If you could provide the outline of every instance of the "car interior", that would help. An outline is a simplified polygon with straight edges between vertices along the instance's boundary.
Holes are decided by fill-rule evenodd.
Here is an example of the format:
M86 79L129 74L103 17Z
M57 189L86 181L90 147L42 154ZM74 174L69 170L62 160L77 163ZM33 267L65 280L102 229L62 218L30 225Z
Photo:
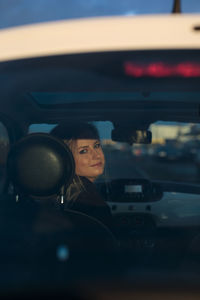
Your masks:
M95 294L106 281L112 282L108 287L128 285L136 288L137 292L150 285L180 290L184 292L184 288L194 286L193 295L198 291L200 267L200 164L198 159L200 151L200 59L199 50L136 50L59 55L0 62L0 154L0 179L1 207L0 232L3 243L0 247L3 283L1 289L7 293L9 283L11 295L25 286L29 289L36 287L53 294L57 289L70 292L79 282L80 290L83 283ZM105 172L95 183L98 190L109 206L113 217L114 233L98 220L79 212L63 209L63 196L74 174L74 160L70 150L63 142L50 134L51 129L63 121L83 121L95 124L99 131L106 162ZM76 293L80 300L84 298L81 293Z

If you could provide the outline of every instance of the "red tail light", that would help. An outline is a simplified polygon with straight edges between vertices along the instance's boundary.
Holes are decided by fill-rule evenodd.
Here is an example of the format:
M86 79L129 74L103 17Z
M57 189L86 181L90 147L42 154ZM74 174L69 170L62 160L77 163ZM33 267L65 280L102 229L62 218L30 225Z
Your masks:
M131 62L128 62L124 63L124 71L126 75L139 78L140 77L158 77L156 78L165 77L200 77L200 63L187 62L183 62L176 64L171 64L160 62L153 62L148 64L144 64Z

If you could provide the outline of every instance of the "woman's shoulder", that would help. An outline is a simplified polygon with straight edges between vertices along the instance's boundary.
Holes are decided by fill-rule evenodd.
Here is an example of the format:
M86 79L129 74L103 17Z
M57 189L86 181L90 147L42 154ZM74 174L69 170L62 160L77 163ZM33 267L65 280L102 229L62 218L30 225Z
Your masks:
M84 186L86 188L95 188L95 184L88 179L87 177L79 176L79 178L81 182Z
M101 196L98 191L94 183L93 183L86 178L85 177L81 177L82 187L81 191L78 196L68 207L69 208L86 214L95 218L99 220L103 223L110 227L111 221L111 214L110 209L106 202L105 201Z
M83 202L87 204L91 204L93 206L107 206L105 201L99 193L96 187L96 185L85 177L81 177L82 187L82 189L77 199L77 202Z

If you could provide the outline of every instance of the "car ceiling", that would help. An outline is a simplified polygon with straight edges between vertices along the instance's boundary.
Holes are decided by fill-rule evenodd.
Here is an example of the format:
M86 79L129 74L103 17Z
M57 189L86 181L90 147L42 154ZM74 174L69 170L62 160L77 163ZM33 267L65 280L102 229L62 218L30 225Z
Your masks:
M0 104L0 112L3 114L16 121L27 125L37 123L53 123L58 122L64 119L91 120L109 120L115 123L124 122L131 122L139 127L148 127L149 124L158 120L189 122L199 122L200 118L199 114L200 108L200 89L199 78L140 78L142 79L129 78L123 74L121 68L123 61L131 58L139 59L144 57L144 53L134 54L130 52L124 53L108 53L107 55L98 53L77 55L57 56L36 58L5 62L0 64L0 95L1 99ZM123 99L119 101L110 101L106 99L99 102L98 101L60 105L46 106L38 105L33 96L34 92L41 93L87 92L105 92L109 93L132 92L138 93L138 100L130 101ZM196 92L196 98L185 97L185 93L189 93ZM160 98L154 99L151 94L155 92L159 92ZM181 92L179 99L176 99L176 92ZM148 57L157 57L155 52ZM164 94L171 92L169 99ZM166 53L162 51L162 55L166 57ZM200 54L196 50L194 55Z

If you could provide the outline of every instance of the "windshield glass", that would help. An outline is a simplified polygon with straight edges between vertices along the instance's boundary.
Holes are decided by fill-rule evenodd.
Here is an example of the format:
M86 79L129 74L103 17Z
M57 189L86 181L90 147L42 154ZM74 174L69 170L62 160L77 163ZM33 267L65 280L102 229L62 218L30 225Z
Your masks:
M196 184L200 184L200 125L198 124L182 122L170 122L158 121L151 124L148 128L152 135L152 139L150 144L143 144L137 143L129 144L112 140L112 132L114 128L113 124L110 122L94 122L99 131L102 145L106 158L106 169L103 178L106 180L125 178L144 178L155 181L177 182L181 183ZM56 125L40 124L30 125L29 133L41 131L42 132L50 132ZM131 127L131 121L129 125Z

